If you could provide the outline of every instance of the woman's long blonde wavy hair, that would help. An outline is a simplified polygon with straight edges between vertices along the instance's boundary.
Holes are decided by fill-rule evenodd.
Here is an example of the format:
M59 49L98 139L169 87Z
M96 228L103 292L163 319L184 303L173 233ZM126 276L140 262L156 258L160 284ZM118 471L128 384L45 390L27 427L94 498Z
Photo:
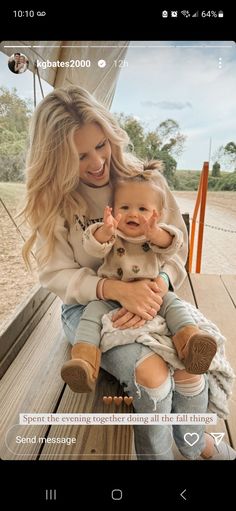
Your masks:
M100 126L111 145L111 176L117 174L123 176L131 175L143 170L142 162L125 150L130 142L127 134L119 125L114 116L91 95L81 87L72 86L68 88L58 88L48 95L38 106L32 118L30 129L30 144L26 162L26 204L22 213L31 230L31 235L24 245L23 250L23 257L28 267L30 267L29 254L36 240L38 231L46 241L37 256L45 264L52 253L54 245L54 233L56 220L59 214L71 225L75 213L86 214L86 205L79 193L79 155L74 140L75 131L88 123L95 122Z

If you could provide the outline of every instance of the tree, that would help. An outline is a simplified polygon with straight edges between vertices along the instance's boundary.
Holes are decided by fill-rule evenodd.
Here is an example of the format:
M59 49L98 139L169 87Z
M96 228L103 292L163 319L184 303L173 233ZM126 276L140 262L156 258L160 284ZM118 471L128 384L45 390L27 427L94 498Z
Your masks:
M148 131L146 134L143 126L137 118L136 118L122 114L116 116L121 126L128 134L132 143L134 152L140 158L148 160L153 159L157 159L163 161L163 173L171 186L174 186L176 180L175 175L177 163L173 156L174 154L179 155L181 154L186 137L179 132L179 126L177 122L171 119L168 119L160 124L154 131Z
M122 113L123 114L117 115L117 117L120 125L127 133L131 141L135 153L138 157L143 158L144 156L144 140L145 138L144 131L143 127L137 119L131 116L126 116Z
M213 164L212 171L212 177L220 177L220 165L217 161Z
M145 138L145 158L149 160L152 159L159 159L159 155L161 146L161 141L156 132L157 131L152 131L148 132Z
M14 87L11 91L4 87L0 87L0 123L1 127L5 127L11 131L22 132L27 132L28 128L28 122L31 115L32 111L31 101L22 99L17 95L17 91Z
M231 170L236 170L236 143L232 141L223 146L223 145L219 147L215 154L215 159L220 162L225 166L231 167Z
M6 88L0 86L0 180L7 181L22 181L27 137L28 137L28 125L32 109L30 101L21 99L17 94L16 88L10 91Z
M182 135L179 130L179 126L177 122L172 119L168 119L160 123L156 130L156 133L162 144L161 150L166 151L173 156L180 156L183 152L185 140L186 140L186 136Z
M227 143L224 148L225 153L226 157L228 157L230 163L233 164L234 168L235 171L236 169L236 146L235 142L234 142L230 141L232 142Z
M161 160L163 163L163 173L169 185L173 188L175 187L176 181L175 173L176 173L177 164L176 160L166 151L162 150L156 155L156 159Z

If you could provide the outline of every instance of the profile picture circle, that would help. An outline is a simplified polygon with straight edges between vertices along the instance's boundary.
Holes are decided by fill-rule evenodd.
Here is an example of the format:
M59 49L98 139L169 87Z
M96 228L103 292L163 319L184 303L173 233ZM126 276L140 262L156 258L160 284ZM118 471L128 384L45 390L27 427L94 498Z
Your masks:
M19 52L15 52L9 57L8 62L8 67L12 73L13 72L15 74L21 74L23 73L28 69L29 65L29 61L25 54Z

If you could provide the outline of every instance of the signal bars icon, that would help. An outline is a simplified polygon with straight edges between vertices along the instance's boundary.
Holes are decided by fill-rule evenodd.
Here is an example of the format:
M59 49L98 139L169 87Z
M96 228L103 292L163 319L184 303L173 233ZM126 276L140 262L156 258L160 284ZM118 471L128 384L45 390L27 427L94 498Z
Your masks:
M194 17L198 17L199 15L199 11L197 11L191 16Z

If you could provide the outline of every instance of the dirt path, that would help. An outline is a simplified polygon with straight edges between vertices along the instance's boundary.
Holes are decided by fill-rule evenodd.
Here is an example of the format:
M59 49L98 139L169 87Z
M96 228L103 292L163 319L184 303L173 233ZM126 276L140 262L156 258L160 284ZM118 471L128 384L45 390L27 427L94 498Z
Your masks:
M1 202L0 203L0 292L0 328L2 323L11 317L12 313L16 307L27 295L29 291L38 280L37 274L28 272L22 259L21 253L23 241L8 215ZM0 184L0 197L4 202L13 217L13 219L20 208L20 204L22 199L23 185L10 183L11 184ZM24 236L28 236L25 228L21 228ZM20 219L15 219L16 223L19 225Z
M232 274L236 273L236 192L208 192L205 222L204 237L201 273L226 274ZM175 192L175 196L180 206L182 212L189 212L191 218L193 213L196 197L196 192ZM197 242L197 236L195 239L195 245ZM195 264L192 269L195 270Z

